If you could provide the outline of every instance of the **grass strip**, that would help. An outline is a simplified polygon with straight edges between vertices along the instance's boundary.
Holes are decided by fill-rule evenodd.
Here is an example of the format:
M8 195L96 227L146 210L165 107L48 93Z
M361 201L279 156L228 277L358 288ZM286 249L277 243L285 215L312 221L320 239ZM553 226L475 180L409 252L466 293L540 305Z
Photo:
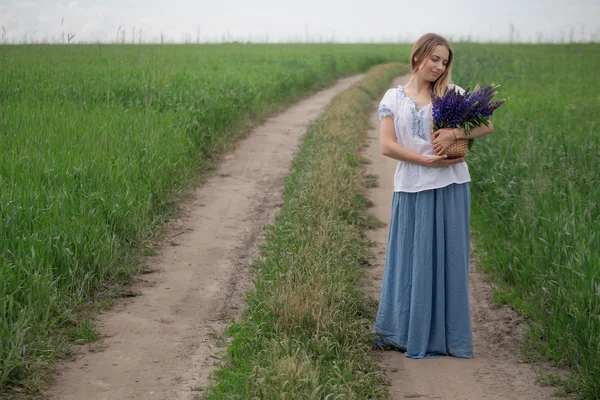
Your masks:
M256 265L255 289L247 295L245 315L228 330L232 340L228 348L225 363L214 374L215 381L208 394L209 399L294 398L362 399L385 397L384 377L370 357L369 330L376 311L374 303L364 295L362 282L363 268L368 258L368 242L364 233L372 222L364 211L368 206L365 191L365 179L361 172L360 150L364 145L364 134L368 128L373 99L378 98L394 77L407 72L409 67L401 64L388 64L372 68L364 79L335 98L321 117L309 128L300 153L295 160L284 190L284 205L277 215L274 224L268 227L267 236Z

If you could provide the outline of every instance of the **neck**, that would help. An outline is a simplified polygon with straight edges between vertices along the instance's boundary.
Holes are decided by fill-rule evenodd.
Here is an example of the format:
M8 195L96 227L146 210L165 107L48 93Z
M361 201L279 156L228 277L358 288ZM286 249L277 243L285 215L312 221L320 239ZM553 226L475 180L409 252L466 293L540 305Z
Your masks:
M410 79L408 83L405 86L410 88L416 92L417 93L421 93L425 92L429 93L433 88L433 87L432 83L413 74Z

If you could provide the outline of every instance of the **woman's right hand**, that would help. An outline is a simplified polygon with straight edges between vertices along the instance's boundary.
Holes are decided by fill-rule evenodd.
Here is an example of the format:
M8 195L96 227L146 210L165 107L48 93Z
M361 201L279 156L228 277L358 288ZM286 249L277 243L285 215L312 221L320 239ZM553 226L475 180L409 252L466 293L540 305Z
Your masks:
M426 158L424 165L431 167L445 167L463 162L464 162L464 158L447 159L447 155L442 155L440 156L434 156Z

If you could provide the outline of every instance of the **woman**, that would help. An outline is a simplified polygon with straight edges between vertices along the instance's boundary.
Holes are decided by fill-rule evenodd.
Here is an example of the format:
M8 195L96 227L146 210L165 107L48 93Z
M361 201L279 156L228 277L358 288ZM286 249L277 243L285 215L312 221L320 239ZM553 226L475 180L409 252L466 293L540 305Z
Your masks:
M467 137L462 129L442 129L432 134L431 92L441 95L449 85L453 52L448 40L438 35L430 33L421 37L414 45L410 56L412 75L407 84L387 91L379 107L380 129L380 145L382 154L399 161L395 172L393 203L384 274L380 297L379 309L375 325L376 343L382 347L400 350L408 357L419 358L447 355L464 358L473 358L468 288L470 192L469 188L470 176L464 159L448 159L445 153L454 140ZM492 123L472 129L469 138L481 137L494 131Z

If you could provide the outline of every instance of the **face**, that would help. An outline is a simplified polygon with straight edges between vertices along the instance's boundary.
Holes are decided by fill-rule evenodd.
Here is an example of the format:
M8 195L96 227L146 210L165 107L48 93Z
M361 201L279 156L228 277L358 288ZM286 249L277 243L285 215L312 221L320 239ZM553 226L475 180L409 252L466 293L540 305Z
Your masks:
M426 81L434 82L445 72L449 58L449 49L442 45L437 45L434 49L432 53L424 59L418 69L417 73L423 77Z

